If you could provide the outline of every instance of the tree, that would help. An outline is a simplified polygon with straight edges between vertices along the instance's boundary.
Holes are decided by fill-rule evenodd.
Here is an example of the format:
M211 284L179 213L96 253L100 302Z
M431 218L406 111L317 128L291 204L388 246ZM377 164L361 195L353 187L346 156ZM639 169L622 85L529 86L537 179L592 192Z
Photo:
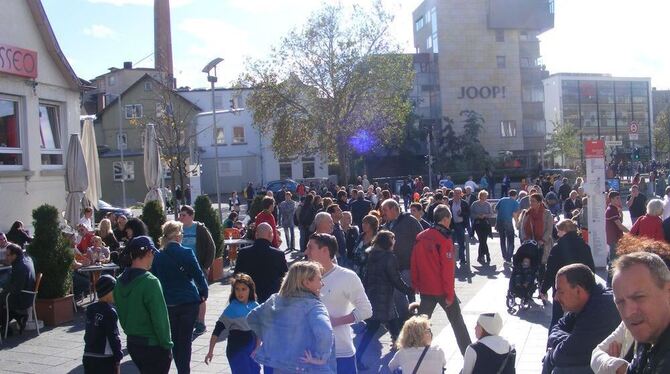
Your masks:
M654 130L654 147L657 161L663 159L663 156L667 157L670 152L670 108L665 111L660 112L655 122Z
M247 100L247 106L251 108L255 125L263 134L272 134L272 147L279 158L287 158L319 152L337 159L340 169L340 181L348 181L350 176L351 139L364 133L378 144L397 142L402 138L404 125L411 110L411 103L408 97L414 74L411 56L400 54L401 48L389 38L389 28L392 18L377 0L369 12L355 5L349 15L343 7L327 5L313 13L302 28L290 31L272 52L267 60L249 61L246 73L240 77L238 85L255 88Z
M222 251L222 237L223 239L221 220L218 215L218 211L212 207L212 203L207 195L200 195L195 199L194 206L195 213L194 218L195 220L203 223L207 228L209 230L215 244L216 250L215 258L221 257Z
M564 167L569 161L573 161L580 158L581 147L582 149L580 138L581 130L571 123L569 122L560 122L555 119L552 123L554 128L548 145L548 148L555 157L559 155L561 156Z
M130 123L134 125L144 127L148 124L155 124L156 137L161 153L161 158L164 164L171 172L170 187L173 192L178 184L183 192L190 176L195 171L191 164L198 164L198 160L191 160L191 147L195 145L197 134L192 127L192 120L197 113L197 108L177 94L175 90L171 89L168 85L152 79L152 89L150 94L143 100L145 108L151 108L144 112L144 116ZM182 197L181 204L185 203L185 197ZM175 209L175 219L178 213Z
M439 127L435 136L437 168L440 172L455 171L482 171L491 165L492 161L488 153L479 140L479 135L484 124L484 120L482 116L476 112L471 110L465 110L459 114L464 117L463 126L464 131L461 135L457 135L453 128L454 120L448 117L443 117Z

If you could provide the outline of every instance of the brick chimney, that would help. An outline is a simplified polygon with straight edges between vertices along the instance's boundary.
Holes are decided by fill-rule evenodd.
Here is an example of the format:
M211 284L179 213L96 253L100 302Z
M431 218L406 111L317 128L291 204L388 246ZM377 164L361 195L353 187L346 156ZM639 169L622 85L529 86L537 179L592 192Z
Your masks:
M154 54L155 64L155 68L159 71L166 73L166 78L169 83L168 86L174 87L171 35L169 0L154 0L154 29L155 33L154 38L155 49Z

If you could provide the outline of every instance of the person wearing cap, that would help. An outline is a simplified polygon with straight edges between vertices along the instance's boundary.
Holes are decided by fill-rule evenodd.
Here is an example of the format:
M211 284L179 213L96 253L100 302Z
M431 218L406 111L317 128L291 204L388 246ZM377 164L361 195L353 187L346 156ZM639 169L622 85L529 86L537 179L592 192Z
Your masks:
M117 283L113 293L121 326L126 334L128 351L133 361L142 373L168 373L172 358L171 349L173 345L171 338L170 326L167 307L159 280L147 270L151 268L157 250L151 238L147 236L137 236L130 241L126 247L131 263L117 279Z
M493 373L506 374L510 374L515 373L515 368L516 350L508 341L499 335L503 325L502 317L497 313L484 313L479 316L475 329L475 334L478 341L468 346L465 352L463 374Z
M550 331L547 346L547 352L544 358L543 374L552 374L569 373L573 374L592 373L590 366L591 352L602 341L620 324L621 320L613 299L612 290L596 283L594 273L585 264L575 263L563 267L557 272L555 286L555 302L559 302L566 313Z
M98 280L95 286L98 297L98 301L86 307L86 326L84 338L85 344L83 359L83 364L85 373L115 374L120 372L120 362L123 356L118 326L118 314L112 305L114 301L112 292L116 284L116 279L110 275L104 274Z

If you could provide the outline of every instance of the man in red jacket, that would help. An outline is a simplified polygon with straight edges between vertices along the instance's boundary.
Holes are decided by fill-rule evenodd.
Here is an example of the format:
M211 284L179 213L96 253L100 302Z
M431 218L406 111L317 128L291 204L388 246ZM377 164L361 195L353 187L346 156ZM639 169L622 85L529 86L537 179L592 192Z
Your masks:
M471 340L464 322L457 297L454 288L455 256L453 242L451 238L452 231L448 229L452 215L447 205L441 204L434 209L433 216L436 223L433 227L423 231L417 235L411 258L411 268L412 286L420 295L421 301L419 308L419 314L425 314L431 316L437 303L444 309L453 328L460 351L464 354L467 346L471 344Z

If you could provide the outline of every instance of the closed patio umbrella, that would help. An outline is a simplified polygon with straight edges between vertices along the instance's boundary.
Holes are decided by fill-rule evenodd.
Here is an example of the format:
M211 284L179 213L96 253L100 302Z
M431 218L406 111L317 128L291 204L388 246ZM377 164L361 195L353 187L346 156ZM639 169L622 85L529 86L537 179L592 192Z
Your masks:
M75 228L79 221L84 193L88 186L88 174L87 167L78 134L71 134L66 159L66 189L68 193L66 199L66 203L65 218L70 226Z
M160 157L160 150L157 142L156 135L155 125L149 124L146 129L145 143L144 148L144 173L146 185L149 190L144 201L147 202L157 200L165 210L164 196L161 189L162 167Z
M100 172L96 138L93 126L93 118L87 116L84 120L81 142L88 173L88 187L85 191L85 197L94 208L98 209L98 201L100 197L101 191Z

